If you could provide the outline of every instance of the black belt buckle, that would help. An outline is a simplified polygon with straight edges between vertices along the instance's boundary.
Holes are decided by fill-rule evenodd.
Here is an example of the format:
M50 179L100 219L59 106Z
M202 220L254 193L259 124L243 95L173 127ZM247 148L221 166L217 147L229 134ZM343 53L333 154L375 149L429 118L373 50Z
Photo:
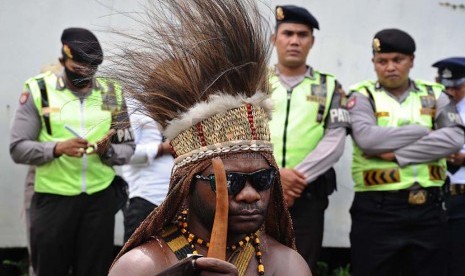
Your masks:
M412 205L422 205L426 203L428 196L428 191L423 189L419 189L421 190L413 190L409 192L408 201L409 204Z

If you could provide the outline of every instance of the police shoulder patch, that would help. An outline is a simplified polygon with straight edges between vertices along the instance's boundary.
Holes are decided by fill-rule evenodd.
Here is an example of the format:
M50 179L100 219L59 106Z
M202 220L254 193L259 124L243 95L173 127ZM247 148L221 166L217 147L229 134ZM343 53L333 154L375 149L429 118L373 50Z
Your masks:
M28 98L30 94L30 92L28 91L23 91L21 94L19 101L21 105L25 104L28 99Z
M356 97L351 97L347 102L347 109L350 109L354 107L356 103Z

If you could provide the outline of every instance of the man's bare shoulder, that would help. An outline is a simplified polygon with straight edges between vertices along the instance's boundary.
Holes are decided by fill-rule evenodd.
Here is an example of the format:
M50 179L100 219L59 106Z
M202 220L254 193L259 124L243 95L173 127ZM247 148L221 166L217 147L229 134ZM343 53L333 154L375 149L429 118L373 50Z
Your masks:
M131 250L118 259L109 272L109 276L128 275L139 275L141 276L148 275L152 276L162 271L177 262L177 260L174 255L170 250L166 250L167 246L156 240L152 240Z
M302 257L298 252L280 243L271 237L267 235L262 235L262 251L264 256L263 260L265 267L265 269L274 275L285 275L308 276L312 275L308 265Z

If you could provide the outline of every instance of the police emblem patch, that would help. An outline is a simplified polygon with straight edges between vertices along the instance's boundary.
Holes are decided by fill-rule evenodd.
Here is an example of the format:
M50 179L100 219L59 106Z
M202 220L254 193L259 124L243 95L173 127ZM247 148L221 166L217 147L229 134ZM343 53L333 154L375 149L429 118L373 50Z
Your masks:
M280 7L279 6L276 10L276 17L278 21L280 21L284 19L285 18L283 9Z
M354 107L356 103L356 99L357 98L354 97L350 98L347 102L347 109L350 109Z
M68 45L64 44L63 47L63 51L68 58L73 59L73 54L72 56L71 50Z
M374 38L376 39L373 39L373 43L372 45L374 50L377 52L381 51L381 44L379 39L378 38Z
M28 91L24 91L23 93L22 91L19 101L21 105L25 104L28 98L30 93Z
M450 70L447 68L445 68L442 73L441 76L443 78L447 79L452 78L452 74L451 70Z

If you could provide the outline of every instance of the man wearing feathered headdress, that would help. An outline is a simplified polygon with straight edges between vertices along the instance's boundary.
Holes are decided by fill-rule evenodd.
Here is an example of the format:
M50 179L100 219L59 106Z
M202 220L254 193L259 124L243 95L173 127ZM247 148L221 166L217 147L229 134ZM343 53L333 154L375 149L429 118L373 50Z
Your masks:
M258 8L252 0L193 0L188 2L179 0L160 0L147 10L151 25L145 37L138 36L138 47L124 50L119 63L118 78L141 104L141 109L164 127L163 134L169 139L176 158L166 200L150 214L125 245L112 267L109 275L154 275L163 271L167 275L190 275L196 271L214 275L311 275L306 263L294 249L293 232L289 214L285 206L276 162L273 157L268 125L271 109L266 66L269 54L267 39ZM226 210L215 207L224 202L229 213L226 219L227 229L224 259L205 257L216 243L210 241L217 214ZM219 178L212 166L212 160L219 157L223 160L227 185L227 200L221 201L215 200L215 193L220 194Z

